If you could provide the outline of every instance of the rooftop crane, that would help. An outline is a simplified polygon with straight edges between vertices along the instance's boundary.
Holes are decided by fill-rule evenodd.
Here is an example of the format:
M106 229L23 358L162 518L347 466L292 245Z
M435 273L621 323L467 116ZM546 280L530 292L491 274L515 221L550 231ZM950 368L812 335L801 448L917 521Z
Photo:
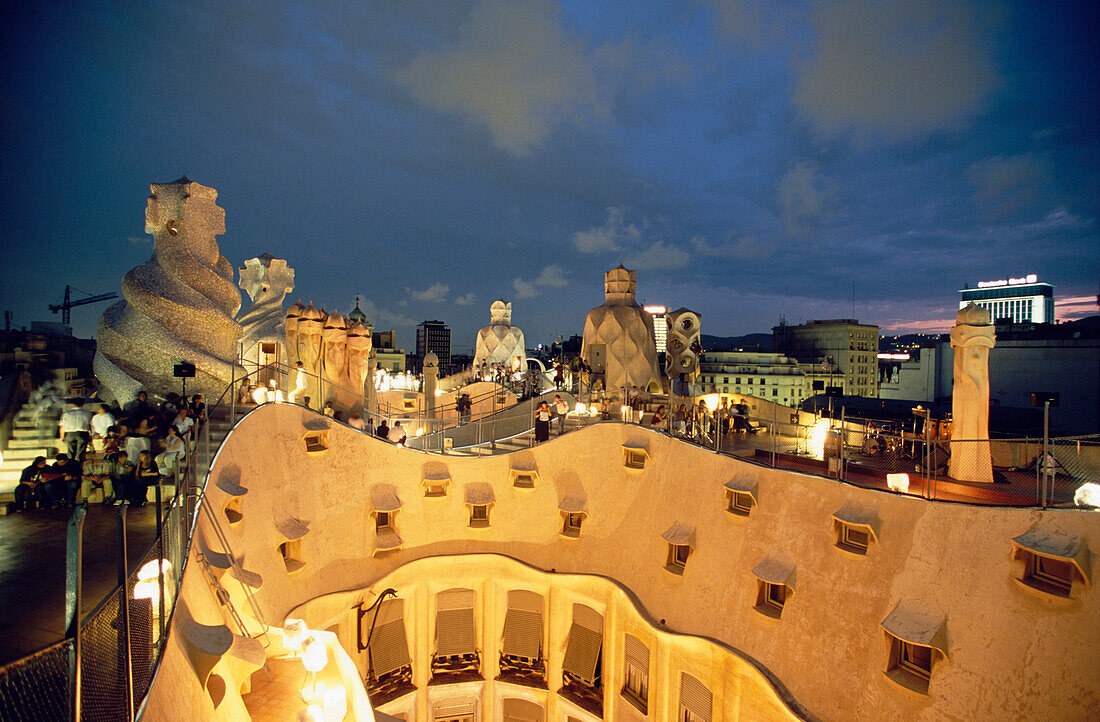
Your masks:
M75 289L66 284L63 302L57 305L49 304L49 310L56 314L58 311L62 311L62 323L68 325L70 322L70 308L88 304L117 298L118 293L111 293L95 295L90 295L86 298L75 300L71 300L71 291L75 290L85 293L79 289Z

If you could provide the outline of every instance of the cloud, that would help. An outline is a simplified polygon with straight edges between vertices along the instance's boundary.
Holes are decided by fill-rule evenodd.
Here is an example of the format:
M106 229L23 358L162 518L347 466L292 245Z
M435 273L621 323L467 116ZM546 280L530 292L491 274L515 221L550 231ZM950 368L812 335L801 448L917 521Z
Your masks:
M518 277L513 279L513 287L516 293L516 297L521 299L537 297L539 292L534 283L530 281L526 281Z
M978 161L969 166L966 173L975 189L975 200L987 209L987 217L995 219L1042 201L1043 189L1049 186L1049 178L1044 160L1031 153L1013 156L1000 155Z
M414 291L406 287L406 290L414 300L432 302L440 302L444 301L450 289L448 285L440 283L436 283L421 291Z
M542 143L560 123L605 114L595 80L589 68L581 42L561 27L561 9L546 0L479 0L459 32L458 41L450 48L423 52L393 76L421 104L436 111L452 113L488 128L495 146L516 156L525 156Z
M534 280L534 284L555 288L563 287L568 285L568 281L564 278L564 272L561 266L555 265L550 265L543 268L538 278Z
M368 321L376 328L389 327L407 327L416 325L416 320L399 313L395 313L378 307L371 301L366 299L361 299L360 308L367 317Z
M705 237L697 236L690 239L691 246L697 255L705 257L739 259L764 258L769 255L768 248L751 236L743 236L735 241L730 241L727 236L727 242L719 244L709 244Z
M837 200L837 185L835 181L818 173L815 165L808 161L800 161L787 172L778 182L776 191L781 217L790 235L802 235L818 222L831 216Z
M625 213L627 209L623 207L608 207L607 212L607 218L603 225L574 233L573 240L575 246L581 253L591 253L621 250L624 244L640 241L641 231L635 226L624 222Z
M147 235L139 236L132 235L127 237L127 241L132 244L140 245L152 242L153 238L151 235Z
M656 270L681 268L687 265L691 256L685 251L679 248L661 241L656 241L646 249L631 256L626 259L626 265L636 270Z
M562 267L557 265L550 265L543 268L539 276L529 281L518 277L513 279L513 285L517 298L532 298L540 295L539 287L560 288L568 285L568 281L565 279Z
M468 306L474 304L477 298L475 294L471 292L463 296L455 298L454 303L457 305Z
M915 0L903 3L877 0L842 0L820 4L811 18L816 35L816 53L796 65L794 104L821 134L833 137L850 129L886 140L904 139L959 125L964 118L975 113L998 80L982 16L956 0Z

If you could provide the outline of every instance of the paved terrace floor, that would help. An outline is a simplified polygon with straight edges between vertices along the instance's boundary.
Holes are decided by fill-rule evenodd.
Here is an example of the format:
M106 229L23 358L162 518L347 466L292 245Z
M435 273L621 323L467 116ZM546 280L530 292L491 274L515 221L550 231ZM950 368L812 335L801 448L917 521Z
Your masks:
M0 665L4 665L64 638L65 619L66 535L72 509L27 511L0 516ZM86 615L115 588L117 581L116 530L117 508L92 504L84 522L82 611ZM130 508L127 514L127 550L131 568L141 560L155 537L155 507L151 504L141 508Z

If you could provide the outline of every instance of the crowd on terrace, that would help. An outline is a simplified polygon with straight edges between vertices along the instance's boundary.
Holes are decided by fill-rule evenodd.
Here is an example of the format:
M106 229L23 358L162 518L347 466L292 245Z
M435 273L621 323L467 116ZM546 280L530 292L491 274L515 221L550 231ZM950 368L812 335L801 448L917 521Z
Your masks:
M157 484L158 478L171 482L182 469L187 453L193 449L197 430L206 420L206 407L201 394L192 395L189 399L171 392L159 403L151 402L146 391L140 390L135 398L121 407L99 402L95 413L86 410L87 400L80 398L71 401L59 420L59 435L67 450L57 454L52 463L44 456L38 456L22 472L15 493L15 511L72 507L81 504L87 506L93 498L101 495L103 506L110 506L126 501L135 506L145 506L149 488Z

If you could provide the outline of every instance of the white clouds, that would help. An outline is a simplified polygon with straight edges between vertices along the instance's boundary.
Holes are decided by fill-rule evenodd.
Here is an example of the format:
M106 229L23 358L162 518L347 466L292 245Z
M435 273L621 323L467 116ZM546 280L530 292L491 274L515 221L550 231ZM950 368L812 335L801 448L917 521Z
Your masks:
M375 328L392 327L407 327L416 325L416 321L409 317L402 314L393 312L377 307L372 301L365 299L361 299L360 308Z
M690 257L688 253L679 248L661 241L656 241L647 248L628 257L625 262L628 267L637 270L657 270L682 268L688 264Z
M818 6L812 17L817 36L816 53L796 67L794 103L822 135L836 135L852 130L888 140L912 137L934 130L953 127L977 109L996 82L996 70L976 13L955 0L916 0L904 3L875 0L842 0Z
M532 298L540 295L540 287L551 288L560 288L568 285L568 281L565 279L562 267L555 264L544 267L538 277L532 280L525 280L517 277L513 279L513 288L517 298Z
M559 7L545 0L481 0L473 8L466 23L462 26L457 44L444 50L423 52L394 76L420 104L441 112L453 113L488 127L495 146L516 156L524 156L545 140L560 122L604 114L595 80L587 64L582 43L561 28Z
M590 253L621 250L622 246L638 242L641 237L641 232L635 225L625 223L624 219L627 209L623 207L609 207L607 211L607 218L603 225L574 233L573 240L575 246L581 253Z
M466 294L466 295L455 298L454 303L457 305L466 306L473 305L476 301L477 298L475 294L471 292Z
M837 185L835 181L818 173L815 165L808 161L800 161L778 181L776 193L781 217L790 235L801 235L815 225L817 221L825 219L831 215L837 200Z
M763 258L769 255L768 250L764 245L751 236L743 236L734 241L727 239L727 243L711 244L702 236L695 236L690 241L693 249L697 255L704 257L739 259Z
M406 287L406 290L414 300L430 302L443 302L450 290L448 285L440 283L436 283L421 291L414 291Z

